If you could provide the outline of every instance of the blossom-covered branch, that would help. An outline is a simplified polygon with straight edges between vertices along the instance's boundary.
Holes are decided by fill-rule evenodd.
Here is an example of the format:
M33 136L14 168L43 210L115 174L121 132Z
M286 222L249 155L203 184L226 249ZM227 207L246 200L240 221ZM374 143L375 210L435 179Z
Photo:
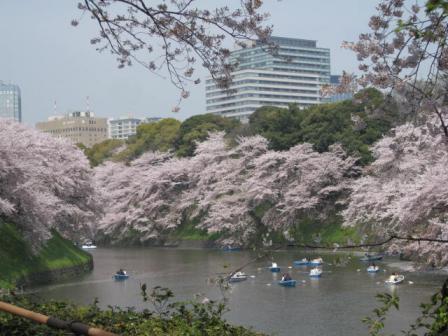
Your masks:
M91 43L100 51L107 49L116 56L121 68L136 62L155 73L160 74L166 70L172 83L180 90L182 98L188 97L189 93L186 87L188 83L198 84L200 79L194 77L195 67L198 62L209 71L212 77L222 86L227 87L231 79L232 65L226 61L230 53L226 42L227 38L244 48L249 40L257 39L266 42L271 33L271 27L264 24L268 15L260 12L263 0L240 0L236 9L227 6L211 9L195 7L195 0L170 0L155 4L147 0L85 0L77 5L79 9L90 14L97 23L100 31L98 36L91 39ZM73 20L72 24L76 26L79 20Z
M407 93L415 103L413 107L418 111L429 111L437 115L440 126L446 137L448 137L448 127L446 103L448 96L446 85L448 66L447 30L448 24L448 10L447 1L381 0L377 7L377 14L371 17L369 24L371 31L360 35L357 42L345 42L343 46L355 52L360 63L359 68L363 75L354 81L362 86L373 85L382 89L391 88L400 93Z

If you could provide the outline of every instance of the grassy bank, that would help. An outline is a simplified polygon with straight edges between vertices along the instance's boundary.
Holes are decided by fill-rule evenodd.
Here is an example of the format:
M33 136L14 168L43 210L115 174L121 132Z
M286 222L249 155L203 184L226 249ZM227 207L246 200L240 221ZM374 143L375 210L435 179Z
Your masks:
M0 288L13 287L17 281L24 277L37 273L61 269L86 264L91 261L91 256L75 246L69 241L60 236L57 232L54 232L52 237L39 252L37 255L33 255L29 244L25 241L15 225L0 220Z

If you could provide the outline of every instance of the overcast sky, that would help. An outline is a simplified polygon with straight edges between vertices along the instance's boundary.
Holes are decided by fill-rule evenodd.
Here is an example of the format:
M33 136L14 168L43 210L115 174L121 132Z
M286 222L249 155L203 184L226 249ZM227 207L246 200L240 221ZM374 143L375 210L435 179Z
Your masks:
M83 18L79 26L75 28L70 25L71 19L80 17L76 0L0 0L0 80L17 84L22 88L22 116L25 123L32 125L54 114L54 101L57 100L57 114L86 109L86 96L90 96L90 106L97 116L114 117L130 115L138 117L174 117L181 119L205 112L205 90L203 84L191 87L191 97L182 103L180 112L176 113L170 112L180 94L169 81L154 75L136 65L130 68L118 69L114 56L108 53L98 53L89 42L95 35L98 27L87 17ZM354 41L361 32L366 32L368 19L373 13L378 0L265 0L265 10L271 14L270 22L274 25L274 35L318 40L318 46L330 48L332 73L337 74L344 70L355 71L357 67L356 59L352 52L340 49L341 42L345 40ZM223 2L219 0L206 0L210 7ZM227 0L228 5L238 4L240 0ZM200 74L203 79L206 75L205 70L201 70Z

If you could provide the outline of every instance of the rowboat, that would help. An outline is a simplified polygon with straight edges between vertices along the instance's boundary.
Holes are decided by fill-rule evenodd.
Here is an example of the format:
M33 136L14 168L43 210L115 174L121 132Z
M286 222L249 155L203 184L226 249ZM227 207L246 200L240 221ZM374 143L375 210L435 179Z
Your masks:
M229 281L229 283L239 282L247 280L248 276L245 273L241 272L237 272L231 276L228 281Z
M403 282L405 278L404 275L392 275L384 282L387 284L393 285L402 283Z
M129 278L129 276L127 272L125 270L121 269L115 273L114 276L113 276L115 280L125 280Z
M278 267L277 263L273 262L271 266L270 268L269 266L270 271L274 273L276 273L280 272L280 267Z
M366 262L377 261L383 259L383 255L372 255L366 254L365 256L360 258L361 261Z
M117 274L119 273L113 275L114 279L119 281L121 280L125 280L129 278L129 275L127 274Z
M293 265L296 266L306 266L310 264L310 262L307 258L303 258L305 259L294 261L293 260Z
M282 281L278 281L278 283L280 286L289 287L295 287L296 285L296 280L280 280Z
M322 271L320 268L315 268L311 269L311 270L309 274L309 276L313 278L317 278L321 277Z
M97 246L90 242L89 242L87 243L86 243L81 246L83 250L84 249L96 249L97 247Z
M226 252L230 252L241 251L241 248L240 247L230 246L226 246L221 249Z
M323 259L321 258L315 258L317 259L312 259L309 263L309 265L314 266L318 266L322 265L323 261Z

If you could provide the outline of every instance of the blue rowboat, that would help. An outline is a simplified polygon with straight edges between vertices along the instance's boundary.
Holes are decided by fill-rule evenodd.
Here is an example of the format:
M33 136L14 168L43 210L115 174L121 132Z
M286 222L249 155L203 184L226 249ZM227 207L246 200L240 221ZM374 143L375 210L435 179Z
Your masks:
M375 273L379 271L379 267L377 266L370 266L367 268L367 272L371 273Z
M114 276L113 276L115 280L125 280L129 278L129 275L127 274L114 274Z
M271 272L276 273L280 272L280 267L271 267L269 268Z
M383 259L383 255L367 255L365 256L360 258L361 261L366 262L376 261L381 260Z
M230 252L241 251L241 248L239 247L226 246L221 249L226 252Z
M322 265L323 261L322 258L316 258L318 259L314 259L310 261L309 260L309 265L312 266L318 266Z
M293 261L293 265L296 266L305 266L310 265L310 261L306 260L296 260L298 261Z
M278 281L278 283L280 286L289 287L295 287L296 285L296 280L285 280L281 281Z

